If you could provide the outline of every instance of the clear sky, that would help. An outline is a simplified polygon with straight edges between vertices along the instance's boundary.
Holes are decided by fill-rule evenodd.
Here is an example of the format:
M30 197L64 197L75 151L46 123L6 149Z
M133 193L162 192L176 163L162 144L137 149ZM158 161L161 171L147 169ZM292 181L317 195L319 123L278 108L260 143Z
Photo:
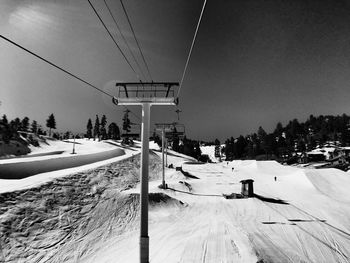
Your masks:
M350 113L350 94L348 86L350 82L350 1L281 1L244 0L240 1L208 0L186 76L180 95L180 121L186 125L187 136L194 139L211 140L217 138L222 140L228 137L255 132L260 125L271 132L279 120L284 124L295 117L304 122L309 115ZM113 81L137 81L136 77L119 52L91 8L87 0L0 0L0 33L101 88L113 94ZM108 122L115 121L120 125L124 109L112 104L109 98L0 39L0 114L7 114L9 118L29 116L45 126L45 120L50 113L55 114L59 130L85 131L88 118L95 119L95 114L106 114ZM128 12L153 77L154 81L180 81L181 76L203 2L202 0L123 0ZM119 1L107 0L118 22L139 60L142 63ZM102 0L91 0L131 61L131 57L123 43ZM152 110L152 122L170 122L178 120L174 107L154 106ZM140 115L140 108L132 107L133 112ZM133 122L139 121L131 116Z

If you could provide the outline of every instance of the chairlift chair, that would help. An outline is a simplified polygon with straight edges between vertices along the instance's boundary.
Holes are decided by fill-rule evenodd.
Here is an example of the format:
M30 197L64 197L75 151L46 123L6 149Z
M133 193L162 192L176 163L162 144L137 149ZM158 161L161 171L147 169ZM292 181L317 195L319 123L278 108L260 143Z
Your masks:
M172 122L172 127L173 127L171 131L167 131L165 134L165 137L170 140L175 137L179 137L177 138L182 139L185 137L185 125L180 123L174 122L173 124Z

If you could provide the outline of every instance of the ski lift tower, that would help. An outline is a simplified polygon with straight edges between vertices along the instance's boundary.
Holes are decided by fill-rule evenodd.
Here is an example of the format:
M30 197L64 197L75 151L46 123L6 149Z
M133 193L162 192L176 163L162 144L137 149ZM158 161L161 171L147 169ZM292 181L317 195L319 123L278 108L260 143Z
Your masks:
M149 140L150 118L150 107L153 105L178 105L178 100L175 96L175 87L179 86L179 82L126 82L124 83L116 83L116 87L118 88L118 95L113 98L113 103L117 105L138 105L142 106L142 115L141 138L142 147L141 148L141 163L140 174L141 188L140 199L141 211L140 234L140 263L149 263L149 247L148 224L148 186L149 164Z
M168 145L168 141L172 141L174 137L178 137L179 139L183 139L185 136L185 126L186 125L175 122L173 122L172 125L173 128L172 129L170 132L165 132L166 144L167 144L166 149L166 166L168 166L167 157L168 156L167 151Z
M172 124L172 130L170 132L166 132L165 134L166 138L171 139L175 136L176 136L180 139L184 138L185 134L185 125L180 123L174 122Z
M161 131L162 137L162 183L161 187L162 189L166 189L167 187L165 183L165 168L164 157L165 139L165 132L169 132L173 130L174 126L172 123L157 123L159 124L155 124L156 128L156 130Z

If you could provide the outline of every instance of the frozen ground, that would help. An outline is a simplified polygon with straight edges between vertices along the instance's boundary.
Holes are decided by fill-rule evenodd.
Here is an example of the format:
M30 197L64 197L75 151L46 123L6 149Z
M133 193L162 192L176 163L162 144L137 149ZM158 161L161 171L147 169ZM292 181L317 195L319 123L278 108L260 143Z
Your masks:
M71 154L73 145L69 140L65 142L55 140L40 144L40 148L31 146L33 149L32 153L26 156L22 157L6 159L1 159L0 161L0 193L11 191L36 187L43 183L50 181L56 178L83 171L125 159L137 154L140 152L139 142L135 142L135 147L127 147L123 146L118 142L110 140L101 142L85 139L78 139L76 146L76 154ZM26 166L27 162L28 169L32 169L38 166L37 170L43 170L44 168L40 167L47 159L47 164L54 162L53 168L60 168L59 162L63 163L60 170L45 172L19 180L7 179L1 179L2 178L11 178L7 171L13 166L17 174L20 169L26 170L23 174L28 173ZM79 164L74 164L68 169L62 169L68 166L66 160L71 160L75 158L78 163L80 159L84 159L78 167L73 167ZM101 157L109 157L108 159L102 160ZM60 155L55 153L60 151Z
M150 211L150 256L151 262L256 262L260 260L267 262L349 262L350 252L350 195L347 190L350 183L348 174L335 169L317 170L304 170L297 168L282 166L275 162L238 161L227 164L226 163L194 165L184 164L182 168L200 179L185 180L190 186L179 183L180 178L167 180L169 187L177 190L164 190L163 193L185 204L182 208L164 205ZM121 262L137 262L138 248L131 245L138 242L138 232L135 230L109 241L112 242L87 262L108 262L117 255ZM255 192L258 197L246 199L224 199L221 194L240 193L240 180L250 178L255 179ZM150 184L151 192L159 192L156 182Z
M92 254L99 249L99 245L112 236L118 236L126 230L132 228L138 215L138 195L123 195L124 190L134 187L138 181L139 175L139 156L136 155L125 160L52 180L37 187L0 194L0 262L77 262L86 255ZM150 154L150 178L159 178L159 158L154 154Z
M186 164L190 159L172 152L167 161L176 165L182 164L183 170L199 179L186 178L181 172L174 169L166 169L166 180L170 189L162 190L157 187L160 183L160 153L151 154L151 165L149 229L150 243L150 262L297 262L349 262L350 252L350 194L348 190L350 183L349 174L335 169L314 170L283 166L275 162L238 161L212 164ZM50 183L28 190L24 190L0 195L0 242L1 247L0 262L56 262L138 262L139 210L138 155L122 161L57 179ZM240 180L253 178L256 197L247 199L224 199L222 194L240 193Z
M200 147L202 154L208 155L208 157L209 157L211 161L215 163L219 161L218 158L215 157L215 145L210 145L212 146L202 146Z
M19 162L29 162L39 160L53 159L55 158L72 156L73 146L73 139L64 141L54 140L46 140L47 143L41 142L39 147L29 146L31 152L27 155L23 157L17 157L6 159L0 159L0 164L14 163ZM83 155L95 153L102 152L115 149L115 145L113 145L113 141L97 141L85 139L77 139L75 146L75 155Z

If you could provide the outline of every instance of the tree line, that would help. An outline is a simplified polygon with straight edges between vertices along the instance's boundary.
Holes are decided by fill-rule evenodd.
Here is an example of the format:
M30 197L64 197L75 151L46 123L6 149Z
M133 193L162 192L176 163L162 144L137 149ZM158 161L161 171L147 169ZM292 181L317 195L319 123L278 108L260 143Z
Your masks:
M98 115L96 115L94 126L91 119L89 117L87 124L86 128L87 128L85 137L89 139L93 138L94 140L99 139L97 140L116 139L116 140L120 139L120 130L118 126L115 122L110 123L107 128L107 118L104 114L101 119L101 121Z
M175 151L192 157L198 160L201 156L200 144L199 141L189 139L185 136L181 141L176 139L173 141L172 148Z
M12 140L19 140L19 132L25 132L32 133L38 135L48 135L51 137L58 139L70 139L72 132L68 131L64 133L52 132L53 129L57 129L57 125L54 114L52 112L48 117L46 121L46 127L49 129L48 132L44 129L44 126L40 124L35 120L30 121L29 117L25 117L21 119L17 117L9 121L5 113L0 120L0 139L6 143L8 143ZM107 128L107 119L105 115L102 115L101 122L97 114L94 127L90 118L88 121L87 126L87 131L85 135L88 139L94 138L94 141L97 137L99 140L110 139L120 139L120 131L118 125L114 122L110 123ZM128 129L130 121L126 115L125 128ZM75 138L80 138L80 136L76 134Z
M312 115L304 122L299 122L296 118L290 121L284 126L279 122L273 132L268 133L260 126L256 133L251 134L244 136L240 135L237 139L232 137L226 140L223 150L225 152L227 160L247 158L255 158L258 156L265 156L265 158L279 158L283 156L289 156L296 152L303 152L312 150L317 146L322 146L327 142L331 141L341 146L346 146L350 144L350 117L346 114L334 116L330 115L316 117Z
M182 140L177 134L177 131L175 127L172 132L173 132L173 134L169 139L168 137L168 142L171 149L179 153L186 154L184 155L190 156L198 160L200 160L201 156L202 156L200 148L200 143L199 141L188 139L185 135ZM154 132L152 138L154 142L158 144L161 149L162 146L162 142L160 137Z
M27 116L22 119L18 118L18 117L14 119L9 121L5 113L0 121L0 132L1 138L5 143L9 143L11 140L15 140L19 138L18 131L27 132L31 132L38 135L47 135L47 132L43 128L43 126L39 124L35 119L30 124L30 120ZM46 127L49 128L49 136L51 136L52 129L56 129L56 123L54 115L51 113L46 121Z

